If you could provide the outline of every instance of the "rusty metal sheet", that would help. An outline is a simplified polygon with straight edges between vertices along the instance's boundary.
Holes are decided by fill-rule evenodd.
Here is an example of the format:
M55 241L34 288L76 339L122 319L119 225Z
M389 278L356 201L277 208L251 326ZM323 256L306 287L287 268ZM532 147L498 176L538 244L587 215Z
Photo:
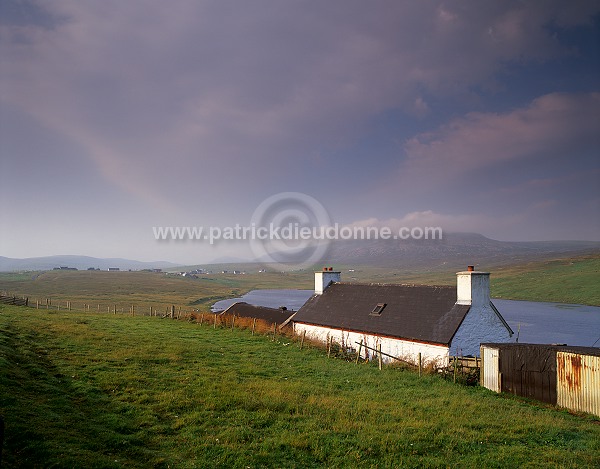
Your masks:
M600 417L600 356L585 355L569 352L563 352L559 351L557 354L557 405L573 410L591 413Z

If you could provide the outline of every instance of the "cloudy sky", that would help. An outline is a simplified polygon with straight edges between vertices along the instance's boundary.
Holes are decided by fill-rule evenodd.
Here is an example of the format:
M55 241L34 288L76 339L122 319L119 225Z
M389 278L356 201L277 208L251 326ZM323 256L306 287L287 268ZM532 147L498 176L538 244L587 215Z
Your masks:
M600 240L600 3L593 1L449 1L258 0L244 1L0 0L0 255L14 257L71 254L195 263L229 255L247 255L247 246L237 242L211 247L201 243L156 241L151 227L172 225L211 226L248 225L256 208L268 197L286 191L305 193L323 204L332 221L343 224L438 225L449 231L477 232L498 240Z

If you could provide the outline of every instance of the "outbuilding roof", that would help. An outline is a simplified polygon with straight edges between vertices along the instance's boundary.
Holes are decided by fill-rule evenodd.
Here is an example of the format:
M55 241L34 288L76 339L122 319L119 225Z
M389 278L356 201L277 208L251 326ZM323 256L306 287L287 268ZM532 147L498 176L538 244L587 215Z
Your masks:
M600 348L596 347L576 346L572 346L565 344L541 344L519 343L482 343L481 346L485 348L504 350L509 349L520 350L524 353L531 353L532 349L534 351L547 350L557 352L564 352L582 355L596 356L600 358Z
M272 308L252 305L245 302L236 302L220 314L227 314L234 315L237 317L241 317L254 318L263 320L280 325L288 319L293 313L293 311L280 308Z
M450 343L469 310L470 305L456 305L456 288L443 286L333 283L322 294L311 297L292 319L297 323L303 323L384 336L446 345Z

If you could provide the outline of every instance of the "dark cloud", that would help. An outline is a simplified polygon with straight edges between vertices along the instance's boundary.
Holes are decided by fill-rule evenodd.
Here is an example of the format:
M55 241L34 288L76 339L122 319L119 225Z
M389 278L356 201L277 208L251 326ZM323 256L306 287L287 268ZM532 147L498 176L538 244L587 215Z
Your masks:
M387 1L232 2L212 1L140 2L59 0L44 4L11 2L0 28L0 99L4 115L14 108L63 141L70 158L84 158L112 188L163 214L184 216L192 206L205 215L252 212L252 206L276 190L285 190L292 180L296 189L322 196L332 167L340 180L351 180L380 162L382 178L390 166L403 166L414 177L432 177L441 166L460 177L465 165L451 163L467 159L470 166L477 164L471 155L486 153L481 161L509 162L515 154L540 153L561 135L576 136L576 123L594 127L585 117L586 104L570 108L571 117L553 120L553 110L542 107L573 100L575 93L599 90L561 89L543 96L513 94L501 77L507 71L532 75L540 64L552 64L568 58L585 62L575 43L564 44L556 32L588 27L599 8L592 2L470 2L465 4ZM411 137L405 151L369 151L369 157L350 159L375 126L390 128L377 134L393 142L400 128ZM183 200L175 188L198 188L222 194L217 205ZM343 217L368 217L368 213L351 216L343 198L356 196L354 187L340 190L332 205ZM503 140L507 132L515 133L513 149ZM567 69L559 71L564 83L569 81ZM365 197L377 195L370 187L364 187ZM494 138L504 146L503 153L494 146ZM435 152L438 147L447 152L445 159ZM406 213L424 209L405 206ZM544 129L533 129L532 118ZM598 143L587 139L586 149ZM506 113L507 101L515 111Z
M568 164L573 168L585 164L597 164L597 160L582 149L597 148L600 111L600 92L585 94L553 94L536 98L529 106L506 113L472 113L462 118L453 120L439 129L415 136L407 142L405 148L409 158L402 166L402 177L405 184L425 178L436 181L446 180L450 184L455 183L456 177L484 170L494 170L501 165L510 165L512 161L520 159L534 159L536 164L546 164L553 159L563 160L566 153L573 152Z

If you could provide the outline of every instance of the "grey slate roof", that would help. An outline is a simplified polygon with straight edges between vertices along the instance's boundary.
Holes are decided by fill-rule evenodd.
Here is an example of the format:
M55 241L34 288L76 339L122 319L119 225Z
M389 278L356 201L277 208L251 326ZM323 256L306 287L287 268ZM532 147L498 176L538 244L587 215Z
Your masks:
M469 310L470 305L456 305L456 287L433 286L333 283L322 294L311 297L293 318L294 322L311 324L390 337L447 345L452 339ZM379 302L387 304L379 316L370 314Z
M245 302L236 302L224 311L221 314L230 314L239 317L256 318L280 325L288 319L294 312L289 310L283 310L279 308L272 308L252 305Z

